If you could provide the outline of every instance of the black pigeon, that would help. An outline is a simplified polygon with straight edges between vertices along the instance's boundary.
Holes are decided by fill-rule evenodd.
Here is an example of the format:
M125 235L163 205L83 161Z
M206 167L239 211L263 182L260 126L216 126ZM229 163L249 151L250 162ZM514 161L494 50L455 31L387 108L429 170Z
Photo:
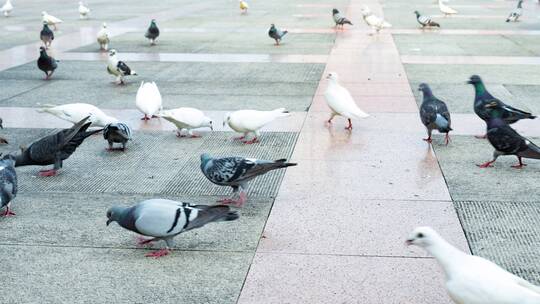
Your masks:
M341 26L341 28L343 28L345 24L353 25L352 22L345 17L341 15L341 14L338 10L334 8L332 12L333 16L333 18L336 27Z
M49 29L48 24L45 22L44 21L43 28L40 33L40 38L44 44L45 48L47 49L51 46L52 42L54 39L54 35L53 31Z
M15 156L8 154L3 157L0 161L0 208L6 207L5 211L0 216L9 216L16 214L10 210L10 204L12 200L16 197L17 193L17 175L15 169Z
M160 34L159 28L157 26L155 22L155 19L153 19L152 18L151 23L145 34L145 37L150 40L151 45L155 45L155 41L158 37Z
M103 135L104 139L108 141L109 146L108 151L112 151L117 150L113 146L114 143L118 143L122 144L122 148L119 149L123 152L126 148L126 144L131 138L131 130L127 124L121 123L110 123L105 126L103 130Z
M493 102L497 103L502 110L502 119L508 124L512 124L522 119L533 119L537 117L530 113L517 109L506 104L492 96L487 90L481 78L477 75L472 75L467 83L473 85L475 89L474 111L482 120L487 121L489 118L489 112L491 112L486 109L485 105Z
M419 85L419 90L423 92L423 101L420 108L420 115L422 123L425 125L428 133L428 138L424 139L426 141L431 143L432 130L437 129L441 133L446 133L445 140L445 144L448 145L449 139L449 132L452 130L451 125L451 118L446 104L441 100L435 97L427 84L423 83Z
M493 159L478 166L482 168L491 167L500 155L516 155L520 163L511 167L520 169L527 165L522 163L522 158L527 158L540 159L540 148L536 145L520 135L512 128L511 128L503 117L505 110L498 102L494 101L484 105L485 112L488 112L489 117L487 121L487 137L492 146L496 149L493 154Z
M276 28L274 24L271 24L271 26L268 32L269 37L275 40L276 42L275 46L276 45L280 45L280 42L283 36L284 36L289 32L287 31L282 31Z
M430 16L421 15L418 11L415 11L416 18L418 23L422 25L423 28L427 26L430 27L439 27L440 29L440 24L432 20Z
M43 71L46 75L45 80L47 80L51 77L58 65L57 64L58 61L47 54L46 49L45 47L40 47L40 56L37 61L37 65L39 69Z
M44 137L33 143L27 148L21 147L21 153L16 156L16 167L32 165L40 166L53 165L53 169L40 171L39 176L55 176L62 165L63 160L68 159L83 142L88 137L94 134L102 131L102 129L91 131L86 131L92 122L87 122L90 116L88 116L77 123L68 129L64 129L53 134Z

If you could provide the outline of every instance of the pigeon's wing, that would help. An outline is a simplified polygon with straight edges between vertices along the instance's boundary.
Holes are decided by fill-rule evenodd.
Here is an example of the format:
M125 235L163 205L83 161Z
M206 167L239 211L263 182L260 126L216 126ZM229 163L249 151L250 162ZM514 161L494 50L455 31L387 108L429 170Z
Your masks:
M275 160L277 161L272 161L252 159L243 159L242 163L239 168L240 174L236 175L236 181L241 182L247 181L252 179L257 176L262 175L272 170L297 165L293 163L287 163L285 159Z
M202 227L208 223L212 222L223 221L229 221L237 219L240 216L235 212L231 212L229 206L219 205L210 206L202 205L191 205L184 202L186 208L188 208L192 210L196 210L196 212L190 212L190 216L188 216L188 223L185 228L186 231Z
M520 110L513 107L505 104L501 102L501 104L504 110L503 115L503 119L510 122L514 122L521 119L533 117L531 113Z
M449 123L450 125L451 120L451 116L447 106L445 102L435 97L434 98L437 109L437 113L443 116Z
M185 208L181 204L167 203L151 203L138 206L137 207L134 212L135 220L134 224L139 233L149 236L158 237L162 237L173 236L180 233L185 227L187 220Z
M212 159L208 165L203 170L206 176L213 182L217 184L223 184L236 183L255 163L239 157L225 157L227 158Z
M429 103L423 103L421 106L420 111L420 115L422 123L426 126L428 126L434 123L436 119L437 114L437 110L436 106L432 103L428 102Z
M509 126L505 125L506 126L502 126L488 130L487 135L489 141L497 151L503 152L507 154L515 154L521 151L527 150L527 145L525 139Z
M131 73L131 69L122 61L118 61L117 68L118 72L119 70L122 75L130 75Z

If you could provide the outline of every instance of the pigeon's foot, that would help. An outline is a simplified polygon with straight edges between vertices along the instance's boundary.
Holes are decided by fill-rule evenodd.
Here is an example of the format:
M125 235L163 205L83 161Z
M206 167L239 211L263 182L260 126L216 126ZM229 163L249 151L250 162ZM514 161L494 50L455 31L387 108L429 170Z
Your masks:
M244 192L240 192L239 199L236 203L237 208L238 207L242 207L247 201L247 194Z
M121 147L115 148L110 147L112 148L106 148L105 150L109 152L119 151L123 151L121 152L125 151L125 148Z
M160 250L149 253L144 256L148 257L150 257L159 258L168 255L170 252L170 250L168 249L160 249Z
M45 177L49 177L56 176L58 174L57 170L53 169L49 169L51 170L43 170L38 172L39 176Z
M352 123L351 119L348 119L348 123L349 123L347 127L344 128L347 130L352 130L353 126L352 128Z
M150 118L145 114L143 118L140 119L146 121L147 121L151 119L152 118Z
M450 138L449 133L446 133L445 140L445 145L447 146L449 143L450 142Z
M477 165L478 167L483 168L493 167L492 164L492 163L496 162L493 160L491 161L485 162L485 163Z
M148 246L152 246L153 244L154 239L152 238L148 239L141 236L137 236L137 246L143 246L147 245Z
M189 137L192 138L201 138L202 136L201 135L193 134Z
M232 139L237 140L242 140L246 137L245 136L241 136L239 137L235 137Z
M0 215L1 216L7 217L17 215L8 208L10 207L6 207L6 210L1 214Z
M521 157L518 157L519 163L516 165L510 166L513 168L517 169L521 169L525 166L528 166L525 164L523 164L522 159Z
M237 202L238 201L228 198L225 199L217 200L217 204L218 203L226 205L231 204L236 204Z
M486 139L487 138L487 134L483 134L485 135L478 135L474 136L475 138L480 139Z
M186 137L186 135L184 135L179 132L177 132L176 137L181 138Z
M256 138L258 137L254 137L253 139L247 141L243 141L244 144L252 144L257 143L260 141Z
M430 137L426 138L423 138L423 140L429 143L432 143L432 138Z

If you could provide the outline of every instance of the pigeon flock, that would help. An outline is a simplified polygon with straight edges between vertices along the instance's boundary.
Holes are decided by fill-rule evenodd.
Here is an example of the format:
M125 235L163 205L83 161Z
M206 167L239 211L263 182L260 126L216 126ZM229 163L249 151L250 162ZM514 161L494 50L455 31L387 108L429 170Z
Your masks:
M150 238L140 239L139 245L161 240L165 242L165 247L145 256L158 258L169 254L174 246L173 238L183 232L202 227L211 222L234 221L240 216L228 206L242 207L247 201L248 182L269 172L298 165L283 159L271 161L236 156L226 157L214 157L204 152L200 157L200 172L213 184L232 188L232 196L219 200L217 205L197 205L165 199L148 199L130 207L113 206L106 213L107 225L113 222L126 229ZM21 146L20 151L0 156L0 208L4 210L1 216L14 216L11 205L17 194L17 166L53 166L38 172L40 176L49 177L58 175L64 160L68 159L88 137L100 132L108 144L107 151L126 151L128 142L133 140L132 131L128 125L107 114L94 105L82 103L59 105L43 104L38 111L56 116L60 119L73 123L72 127L58 131L32 142L28 147ZM540 288L506 271L490 261L459 251L429 227L419 227L412 232L405 244L422 247L436 258L446 274L446 289L455 303L540 303ZM468 81L474 88L475 96L473 106L475 114L486 123L486 134L479 138L486 138L494 148L493 159L477 166L481 168L491 167L500 155L514 155L519 159L514 168L524 168L523 158L540 159L540 148L509 126L523 119L536 119L534 115L506 104L491 95L479 75L472 75ZM206 128L213 130L213 121L200 110L188 107L164 110L160 91L156 83L142 81L135 97L135 106L143 115L143 121L162 118L177 126L177 137L201 137L193 133L193 129ZM267 124L290 115L286 109L278 108L270 111L240 110L224 114L223 125L243 135L237 138L247 145L259 142L260 130ZM449 145L452 128L451 114L445 102L436 97L427 83L421 83L418 89L424 95L419 111L421 121L427 132L426 142L431 143L433 130L445 134L445 144ZM352 120L371 116L359 108L349 91L340 83L338 73L332 72L327 75L328 84L324 97L331 112L327 123L331 125L336 115L348 120L347 130L352 130ZM54 40L54 32L62 20L43 11L40 38L43 44L36 64L49 80L58 66L58 61L47 53ZM101 51L108 51L107 72L115 78L117 85L125 84L127 77L138 74L119 58L119 53L114 49L109 50L110 40L107 24L103 23L96 37ZM364 6L361 11L365 23L377 33L393 26ZM354 24L335 7L331 12L336 30ZM278 47L288 31L271 24L267 34ZM144 36L154 46L161 32L153 18ZM421 28L440 27L430 16L413 11ZM517 5L505 21L517 22L522 14L522 0ZM437 0L439 8L445 17L459 13L441 0ZM80 19L90 19L90 9L81 1L78 8ZM6 0L0 11L6 17L10 16L14 8L10 0ZM249 6L245 0L239 0L240 14L247 14ZM0 137L0 143L7 143L6 139ZM0 117L0 128L4 127Z

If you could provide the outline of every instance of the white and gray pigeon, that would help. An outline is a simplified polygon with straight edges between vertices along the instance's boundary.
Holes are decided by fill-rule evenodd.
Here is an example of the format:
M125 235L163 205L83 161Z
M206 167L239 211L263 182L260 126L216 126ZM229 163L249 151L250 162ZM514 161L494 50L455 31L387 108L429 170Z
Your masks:
M104 139L108 141L108 147L107 151L113 151L118 150L125 151L127 142L132 140L132 132L130 128L127 124L120 122L116 122L114 123L110 123L105 126L103 130L103 135ZM118 143L122 145L122 148L114 148L114 143Z
M124 79L125 76L134 75L138 75L135 71L130 69L127 64L122 61L118 60L117 55L117 50L113 49L109 51L109 55L107 69L108 73L112 75L116 76L116 80L117 84L125 84Z
M517 276L505 270L494 263L481 257L469 255L452 246L430 227L417 227L406 240L406 245L415 245L423 248L435 257L445 273L446 277L446 289L452 300L457 304L540 304L540 288Z
M88 19L90 13L90 9L86 6L84 4L82 1L79 1L78 11L80 16L80 19Z
M11 2L11 0L6 0L6 1L2 7L0 8L0 12L2 12L3 13L5 17L9 17L14 8Z
M151 239L144 239L139 242L139 245L149 244L154 241L164 240L167 247L148 254L145 256L158 258L169 254L174 246L174 237L180 234L203 226L209 223L214 222L232 221L240 218L235 211L231 211L229 206L219 205L208 206L206 205L197 205L165 199L149 199L130 207L116 206L111 207L107 212L107 226L112 222L116 222L122 227L126 229L142 235L152 237Z
M37 61L37 64L38 68L46 74L45 80L49 80L52 76L57 67L58 67L57 60L52 57L48 55L45 47L40 47L40 55Z
M334 8L332 12L333 19L335 23L335 26L337 29L340 25L343 30L345 24L353 25L352 22L341 14L338 9Z
M200 167L204 175L213 183L222 186L229 186L233 188L233 192L230 198L219 200L218 203L229 204L234 204L240 207L247 201L247 183L251 180L270 171L297 165L296 163L288 163L286 159L281 159L273 161L253 159L253 158L234 157L214 158L207 153L201 154L201 163ZM239 198L235 199L238 194Z
M452 130L450 113L445 102L434 96L430 87L425 83L419 84L419 89L423 94L423 101L420 107L420 115L422 123L425 125L428 133L428 138L424 139L426 141L430 143L432 142L432 131L437 130L441 133L445 133L445 144L448 145L449 141L449 132Z
M366 6L361 9L361 13L366 24L376 31L378 34L380 30L386 28L391 28L392 26L391 24L384 20L384 19L373 14L370 9Z
M43 25L43 27L40 33L40 38L42 42L43 42L46 49L47 49L51 46L52 42L54 39L54 32L51 30L46 22L44 22Z
M511 22L509 21L517 22L520 17L521 17L522 13L522 6L523 0L519 0L517 4L517 7L514 9L512 11L509 15L506 20L506 22Z
M149 39L151 45L155 45L155 42L158 37L159 37L160 33L160 31L156 24L156 23L155 19L152 19L148 29L147 30L145 34L145 36L148 40Z
M421 24L422 28L427 27L439 27L440 29L440 24L432 20L433 19L429 16L420 14L420 12L416 11L414 12L418 23Z
M102 27L98 33L97 36L97 41L100 46L100 50L105 51L107 51L110 42L109 33L107 28L107 24L104 22L102 25Z
M50 15L45 11L43 11L42 14L42 21L47 23L48 25L52 25L54 28L55 31L57 28L57 24L62 23L64 22L60 19L54 16Z
M0 215L3 216L11 216L16 214L10 210L10 205L13 200L17 194L17 175L15 169L15 158L13 155L7 154L0 159L0 209L5 207L5 211Z
M278 46L279 46L282 39L288 32L287 30L281 30L277 28L274 24L271 24L271 26L269 29L268 33L269 37L275 40L275 45Z

